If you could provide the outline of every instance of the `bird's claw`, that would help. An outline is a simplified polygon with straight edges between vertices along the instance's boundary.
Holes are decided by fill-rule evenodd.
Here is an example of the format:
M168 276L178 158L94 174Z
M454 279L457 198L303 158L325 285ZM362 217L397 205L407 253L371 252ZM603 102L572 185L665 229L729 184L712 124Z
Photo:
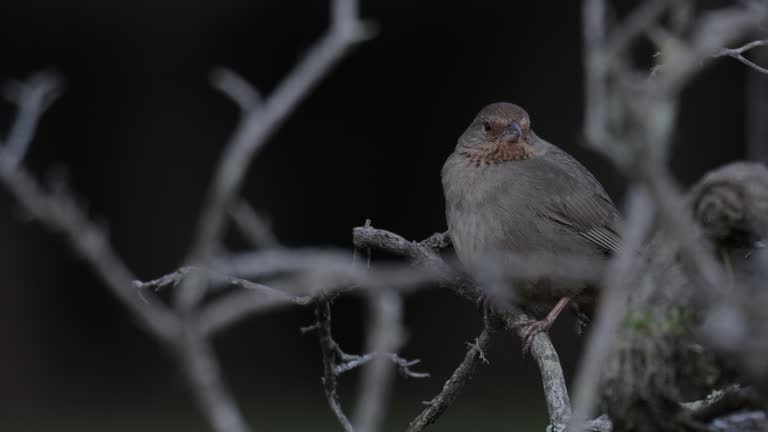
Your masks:
M533 339L537 334L548 331L552 324L552 320L546 319L538 320L530 319L520 320L510 325L514 328L520 329L519 334L523 343L522 351L523 355L529 352Z

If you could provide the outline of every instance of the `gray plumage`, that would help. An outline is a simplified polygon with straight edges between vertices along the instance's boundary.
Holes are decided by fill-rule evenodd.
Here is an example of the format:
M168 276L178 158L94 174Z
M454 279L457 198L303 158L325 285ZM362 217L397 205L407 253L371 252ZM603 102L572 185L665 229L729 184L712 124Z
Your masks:
M442 169L448 227L458 257L465 265L472 266L485 257L494 256L503 263L505 256L577 256L600 258L618 252L621 243L616 228L620 218L611 200L590 172L564 151L540 138L531 131L527 113L515 105L502 103L490 105L481 112L463 135ZM551 306L562 296L574 297L578 302L590 302L595 291L584 284L571 281L530 281L516 289L519 302L536 310Z

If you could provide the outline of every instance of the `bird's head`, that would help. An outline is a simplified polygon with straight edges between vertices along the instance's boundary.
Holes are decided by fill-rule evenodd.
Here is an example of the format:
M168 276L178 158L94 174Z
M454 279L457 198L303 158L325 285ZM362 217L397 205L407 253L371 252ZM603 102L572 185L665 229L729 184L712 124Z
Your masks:
M532 137L529 117L526 111L517 105L502 102L489 105L482 109L459 139L457 150L475 158L481 158L486 164L512 160L528 159L529 147Z

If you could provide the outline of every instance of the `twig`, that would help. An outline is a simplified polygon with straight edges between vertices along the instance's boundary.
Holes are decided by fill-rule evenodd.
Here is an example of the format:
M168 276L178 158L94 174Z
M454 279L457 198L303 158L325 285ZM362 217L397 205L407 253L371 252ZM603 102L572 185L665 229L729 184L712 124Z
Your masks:
M219 67L212 70L210 78L211 86L220 91L237 104L242 114L253 111L259 108L262 102L261 96L257 90L240 75L229 68L223 67Z
M17 167L24 157L33 139L40 120L43 115L61 94L62 80L57 74L50 72L42 72L32 76L24 81L7 83L4 90L7 99L18 106L16 117L6 138L3 150L3 163L8 170Z
M725 56L729 56L741 62L754 70L763 74L768 74L768 69L762 67L749 60L742 55L743 53L756 47L768 45L768 40L756 40L734 49L725 48L711 56L715 58Z
M254 210L245 200L241 200L234 207L230 209L230 214L241 233L243 233L255 248L272 248L279 247L280 243L272 232L267 221Z
M764 411L744 411L745 407L753 406L757 401L756 395L749 389L743 389L738 386L734 386L723 390L714 390L704 399L680 404L686 410L689 417L709 426L709 430L734 432L735 431L751 432L764 431L768 425L768 418ZM583 430L590 432L613 432L613 424L610 418L604 414L587 422Z
M667 9L672 1L670 0L649 0L641 3L627 18L622 24L620 28L608 40L605 49L606 60L618 55L624 55L631 47L631 43L637 38L647 33L648 29L648 23L655 22ZM597 17L605 15L601 13ZM591 20L590 24L596 23Z
M376 432L380 430L391 391L395 371L392 362L381 356L377 356L364 366L359 386L357 403L353 417L353 424L356 432ZM402 299L399 294L392 290L381 290L368 294L368 301L371 317L366 338L367 351L374 352L395 352L399 350L403 340L402 317Z
M251 160L266 141L298 105L353 45L370 36L368 29L358 16L356 0L332 0L332 19L330 28L286 77L281 82L272 94L261 104L244 113L217 166L198 225L194 244L186 262L206 267L215 253L226 222L225 213L235 200ZM189 310L199 302L204 293L204 283L200 280L190 277L178 293L175 304L183 310Z
M326 297L316 302L315 310L316 322L310 326L303 328L301 332L317 331L323 362L323 376L322 381L326 396L332 411L341 424L345 431L364 430L359 428L354 428L342 410L339 400L337 387L338 377L351 370L376 360L381 360L395 365L402 376L410 378L424 378L429 377L428 373L415 372L409 368L421 362L417 360L406 360L393 352L377 351L361 355L346 354L332 337L330 299ZM364 384L360 390L375 391L379 387L374 387ZM384 317L388 320L391 317Z
M684 86L692 76L700 70L702 62L720 52L724 46L742 37L760 26L764 21L768 12L768 6L763 2L745 2L743 7L724 8L704 14L695 25L695 30L690 42L685 47L685 51L677 53L673 56L669 56L663 67L662 79L653 83L652 91L659 97L672 96L677 97Z
M724 390L714 391L703 401L686 404L688 408L692 410L691 417L700 421L711 421L729 414L749 408L760 408L762 404L759 394L753 388L747 387L733 386Z
M322 381L326 397L332 411L342 426L345 432L354 432L354 428L342 408L339 399L337 388L338 375L337 370L338 359L340 350L332 337L331 328L331 322L330 301L325 300L317 303L315 311L316 319L315 329L318 333L323 363L323 374Z
M294 286L284 290L293 294L312 295L322 292L331 293L355 290L367 293L389 288L401 292L407 292L424 285L438 283L453 277L460 278L459 274L443 262L439 262L440 266L414 266L397 263L381 264L368 271L358 263L351 263L346 252L330 249L311 249L275 249L234 255L218 259L213 266L218 272L240 278L259 279L282 274L290 274L283 282L288 285L295 281ZM304 283L311 279L311 284Z
M207 278L209 282L219 285L229 285L253 291L258 291L273 296L290 298L290 296L283 292L265 285L256 283L243 279L226 275L216 271L193 266L186 266L159 278L145 282L135 281L133 283L135 287L143 290L149 289L157 292L167 287L175 287L192 273L198 273Z
M438 419L460 394L464 387L472 378L478 366L483 362L487 362L484 353L488 351L493 340L491 331L486 327L466 354L462 362L445 383L441 392L430 401L425 403L429 405L415 418L410 423L406 432L420 432L424 430Z
M200 273L206 276L211 283L221 285L243 288L244 291L232 292L211 301L202 308L199 315L199 326L205 335L217 333L240 321L246 316L266 311L279 306L292 305L307 306L315 300L310 296L294 296L269 286L230 276L214 271L191 266L179 269L169 274L147 282L134 281L134 286L141 290L159 291L168 287L174 287L181 283L190 273Z
M399 235L389 231L368 226L353 228L353 242L356 248L371 248L411 259L415 267L414 276L423 273L421 277L432 277L434 281L458 295L474 302L478 301L482 294L475 284L457 270L459 264L443 260L438 252L450 244L447 233L434 234L422 242L408 241ZM588 282L597 282L599 278L599 268L604 265L604 261L578 255L560 254L521 254L511 256L505 255L504 268L500 269L491 257L485 262L478 263L478 267L470 270L479 270L473 273L501 272L500 276L521 279L533 279L543 277L561 277ZM395 281L389 280L385 274L378 273L376 279L385 281L395 287L399 286Z
M615 161L636 182L635 191L645 188L642 194L635 193L627 227L625 252L614 260L605 285L607 292L600 306L597 319L576 379L576 409L569 425L571 430L581 429L595 399L604 364L626 306L627 278L632 263L638 259L637 252L651 226L653 207L658 208L661 220L682 246L681 250L693 275L698 276L711 291L716 290L723 279L719 266L697 240L693 224L684 210L683 201L665 167L680 91L691 76L700 69L701 62L708 57L731 54L720 49L726 44L754 28L765 18L767 8L756 3L739 8L727 8L705 13L695 26L691 37L677 37L674 31L665 32L667 36L680 39L670 52L663 51L665 62L660 72L647 79L645 72L629 66L632 40L659 27L658 21L669 2L658 0L645 1L628 18L607 29L606 0L583 0L584 55L586 96L585 134L590 145Z
M342 358L344 362L339 364L336 368L336 373L340 375L363 365L376 358L384 358L389 360L395 365L402 376L408 378L427 378L431 374L423 372L416 372L410 369L410 367L420 363L420 359L408 360L401 357L394 353L378 352L374 352L363 355L355 355L343 354Z

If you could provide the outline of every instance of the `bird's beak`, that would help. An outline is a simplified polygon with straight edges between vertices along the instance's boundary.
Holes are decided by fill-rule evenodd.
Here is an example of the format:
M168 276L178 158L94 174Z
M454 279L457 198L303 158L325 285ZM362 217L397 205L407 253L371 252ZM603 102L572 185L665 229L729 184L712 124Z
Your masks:
M522 130L519 124L515 121L511 121L506 128L503 137L502 137L505 142L514 142L518 141L523 134Z

